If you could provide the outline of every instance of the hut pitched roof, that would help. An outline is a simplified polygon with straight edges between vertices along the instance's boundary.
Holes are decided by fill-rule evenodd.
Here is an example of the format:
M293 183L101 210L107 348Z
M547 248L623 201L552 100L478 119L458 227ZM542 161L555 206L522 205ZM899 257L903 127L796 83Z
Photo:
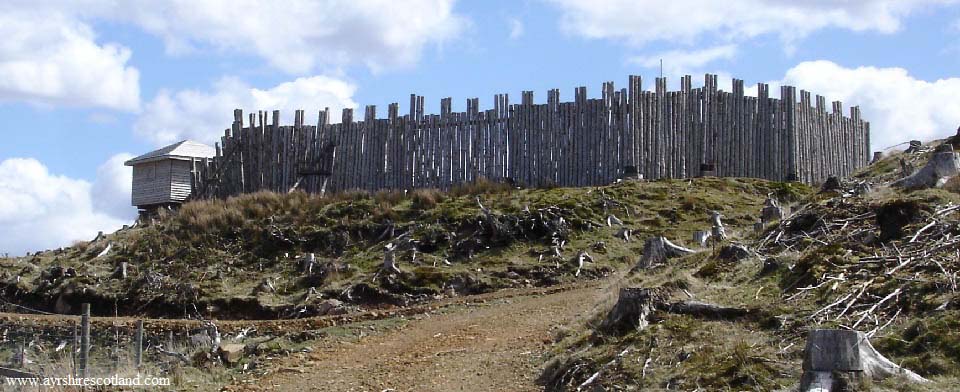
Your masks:
M123 163L127 166L132 166L136 164L166 159L189 160L199 158L208 158L213 157L216 153L215 148L202 143L189 140L184 140L179 142L139 156L131 159Z

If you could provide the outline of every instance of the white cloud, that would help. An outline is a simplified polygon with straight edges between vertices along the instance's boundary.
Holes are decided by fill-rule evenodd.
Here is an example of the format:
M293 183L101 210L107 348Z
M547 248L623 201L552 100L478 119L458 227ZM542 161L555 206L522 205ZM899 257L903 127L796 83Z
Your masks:
M0 162L0 251L15 254L69 245L72 241L93 239L97 231L113 231L132 221L98 209L93 198L114 197L91 192L91 184L85 181L53 174L40 162L31 158L11 158ZM112 175L110 170L99 174Z
M796 86L824 96L830 101L842 101L845 107L859 104L864 119L871 122L871 139L873 151L910 140L930 140L953 135L960 124L960 102L957 98L957 93L960 89L960 78L951 78L928 81L917 79L901 68L884 68L868 67L846 68L829 61L812 61L800 63L787 71L782 83Z
M663 59L664 75L679 75L700 73L703 67L710 63L720 60L730 60L736 55L737 49L736 45L730 44L716 46L701 50L673 50L652 55L646 56L636 56L628 59L628 63L634 64L648 68L655 69L660 67L660 60Z
M219 0L203 1L181 0L135 0L116 2L82 1L70 2L52 2L59 8L68 7L83 18L114 20L133 24L164 40L168 53L176 54L211 49L261 57L273 67L294 74L303 75L315 70L319 66L338 67L359 63L376 71L384 68L409 66L416 62L425 46L432 44L441 44L460 33L467 20L453 12L453 0L414 0L404 1L382 0L296 0L269 2L254 0ZM24 6L33 6L34 0L20 0Z
M98 107L137 112L139 105L139 71L128 64L132 52L119 44L99 42L91 26L96 22L104 21L133 25L162 39L171 54L203 50L218 50L230 55L254 55L275 68L298 75L309 74L320 68L325 72L338 71L340 67L361 64L376 72L386 68L411 66L419 59L424 48L430 45L441 45L459 34L470 21L452 11L454 0L413 0L401 2L389 0L293 0L269 4L256 0L216 0L199 2L188 0L138 0L118 2L91 0L62 1L56 0L6 0L0 7L0 83L0 101L23 101L41 105Z
M410 65L418 59L422 48L428 44L442 42L458 33L463 20L452 12L452 0L417 0L400 2L389 0L356 1L352 0L305 1L286 1L269 7L256 0L200 2L181 0L157 4L151 1L138 2L128 10L142 28L164 37L169 47L201 44L239 52L253 51L275 67L293 73L304 74L318 65L340 66L352 63L362 63L375 70L384 67Z
M514 18L509 18L508 23L510 28L509 37L512 41L518 39L524 35L525 31L525 27L522 21L518 19Z
M0 43L0 101L23 101L46 106L54 105L110 108L128 111L136 110L139 105L139 74L137 69L127 64L132 52L119 44L99 44L90 27L56 11L45 12L0 6L0 35L3 39Z
M303 109L314 114L306 117L315 119L316 111L329 107L332 119L338 119L341 108L357 106L352 97L357 87L347 82L323 76L297 78L265 90L254 88L235 78L223 78L214 85L212 91L184 90L174 92L162 91L151 101L145 105L144 111L134 125L135 131L159 146L185 139L190 139L213 144L233 122L233 110L237 108L244 109L245 113L258 110L281 110L281 116L292 118L294 109Z
M124 162L135 156L128 153L121 153L113 156L97 168L96 178L91 189L93 206L96 211L105 213L115 218L131 220L137 217L137 209L131 205L132 167L124 166Z
M685 0L665 2L652 0L602 0L592 1L570 0L550 0L561 9L561 25L567 32L591 38L623 40L637 46L656 41L681 42L691 44L704 37L729 42L769 34L777 35L787 43L824 28L837 28L855 31L873 31L889 34L900 29L902 18L921 7L956 2L956 0L869 0L847 1L821 0L798 1L790 0L743 0L737 1Z

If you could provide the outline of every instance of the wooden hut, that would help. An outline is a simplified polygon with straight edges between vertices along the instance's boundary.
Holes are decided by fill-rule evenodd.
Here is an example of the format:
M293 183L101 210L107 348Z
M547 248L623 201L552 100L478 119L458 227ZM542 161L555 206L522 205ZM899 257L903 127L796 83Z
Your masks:
M188 140L185 140L139 156L125 162L125 166L133 166L132 185L132 205L143 211L155 211L158 207L171 206L176 206L185 201L191 194L194 185L197 181L197 168L216 154L215 148L204 144Z

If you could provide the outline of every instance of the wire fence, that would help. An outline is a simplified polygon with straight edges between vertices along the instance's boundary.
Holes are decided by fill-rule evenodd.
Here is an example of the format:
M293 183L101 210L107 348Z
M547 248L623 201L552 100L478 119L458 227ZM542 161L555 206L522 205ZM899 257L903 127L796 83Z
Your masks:
M176 330L166 323L151 325L151 321L99 317L92 323L89 304L83 304L81 316L57 315L20 306L14 306L22 310L30 310L34 314L6 315L0 322L0 379L111 379L132 379L145 376L165 378L175 385L182 368L211 360L218 360L216 351L220 338L216 326L210 323L191 328L184 327ZM13 384L7 380L0 380L0 390L30 390L34 388ZM54 388L37 384L37 390L75 390L69 386Z

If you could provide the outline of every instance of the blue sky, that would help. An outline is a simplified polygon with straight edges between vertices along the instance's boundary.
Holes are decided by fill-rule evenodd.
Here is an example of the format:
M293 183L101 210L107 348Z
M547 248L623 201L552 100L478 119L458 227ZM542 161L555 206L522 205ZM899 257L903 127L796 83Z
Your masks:
M729 4L712 0L636 1L621 0L485 1L420 0L406 1L126 1L8 1L0 6L0 33L8 38L0 46L0 114L4 119L0 149L0 252L16 253L65 245L131 221L135 211L129 205L129 170L119 164L123 159L187 137L211 143L229 124L233 109L283 109L285 121L292 119L292 109L305 109L312 120L325 105L335 109L375 104L383 115L389 102L399 102L403 113L410 92L426 96L427 110L437 111L441 97L453 97L454 110L463 110L466 98L479 97L482 106L490 106L493 94L508 93L517 101L521 90L533 90L537 101L545 100L547 88L559 88L563 99L571 98L575 86L587 86L589 95L596 96L604 80L624 84L629 74L643 75L649 89L662 60L672 88L686 72L698 83L705 72L721 74L721 88L727 88L731 76L755 82L786 83L861 107L873 127L875 151L907 139L931 139L952 134L960 122L960 2L949 0L898 0L826 1L745 0Z

